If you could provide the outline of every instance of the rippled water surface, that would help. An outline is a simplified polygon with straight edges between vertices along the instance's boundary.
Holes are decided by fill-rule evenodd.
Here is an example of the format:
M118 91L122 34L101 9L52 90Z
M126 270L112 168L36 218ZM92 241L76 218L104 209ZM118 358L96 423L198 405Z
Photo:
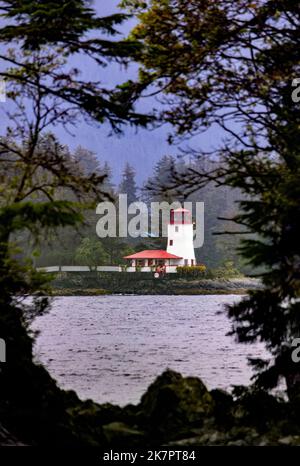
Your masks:
M63 297L55 299L50 313L37 319L33 327L40 330L35 349L37 359L46 365L61 387L75 390L82 399L91 398L101 403L108 402L124 405L128 403L137 403L148 385L166 368L174 369L185 375L200 376L210 389L217 387L228 388L234 384L248 384L252 372L247 363L247 356L257 356L265 353L261 345L251 346L237 344L232 337L225 335L231 329L223 305L242 299L239 296L226 296L111 296L89 297Z

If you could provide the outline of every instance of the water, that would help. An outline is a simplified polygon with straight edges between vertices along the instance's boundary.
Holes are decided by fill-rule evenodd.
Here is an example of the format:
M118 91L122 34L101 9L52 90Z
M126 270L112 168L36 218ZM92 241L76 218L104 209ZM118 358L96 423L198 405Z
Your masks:
M137 403L150 383L168 367L185 375L199 376L209 388L221 387L227 389L233 385L248 384L252 373L247 363L247 356L257 357L265 354L262 346L258 344L253 346L237 344L232 337L225 335L231 328L224 309L224 304L238 301L241 297L231 295L219 296L111 296L89 297L61 297L55 299L50 313L36 319L33 328L40 330L35 349L37 359L44 363L61 387L75 390L82 399L90 398L101 403L108 402L124 405L128 403Z

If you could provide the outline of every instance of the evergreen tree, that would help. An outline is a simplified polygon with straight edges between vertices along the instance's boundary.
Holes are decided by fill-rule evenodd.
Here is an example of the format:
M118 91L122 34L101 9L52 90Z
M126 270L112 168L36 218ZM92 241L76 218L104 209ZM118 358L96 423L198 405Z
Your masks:
M93 173L103 174L104 170L104 167L102 171L101 168L100 162L96 155L91 151L86 149L81 146L78 146L75 150L73 156L74 160L79 164L85 174L90 175Z
M163 201L172 202L172 199L177 200L176 195L176 191L172 190L172 187L174 184L172 176L174 170L175 162L172 156L164 155L156 164L154 167L153 174L145 183L145 191L148 202Z
M121 182L119 186L119 192L122 194L127 194L127 199L128 205L138 200L137 190L138 192L138 190L135 179L136 173L133 167L128 163L126 165L123 173Z
M104 178L103 184L107 192L110 193L113 198L115 195L115 186L112 180L112 170L108 162L106 161L105 161L103 169L103 173L105 176L105 180Z

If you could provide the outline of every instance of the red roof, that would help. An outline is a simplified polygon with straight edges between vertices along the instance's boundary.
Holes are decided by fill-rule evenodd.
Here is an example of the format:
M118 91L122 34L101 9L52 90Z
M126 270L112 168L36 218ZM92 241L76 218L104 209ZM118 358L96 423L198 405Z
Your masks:
M146 250L139 252L132 255L126 256L123 258L128 259L181 259L181 257L169 253L164 250Z
M190 210L183 208L179 208L174 210L173 211L173 212L178 213L191 213Z

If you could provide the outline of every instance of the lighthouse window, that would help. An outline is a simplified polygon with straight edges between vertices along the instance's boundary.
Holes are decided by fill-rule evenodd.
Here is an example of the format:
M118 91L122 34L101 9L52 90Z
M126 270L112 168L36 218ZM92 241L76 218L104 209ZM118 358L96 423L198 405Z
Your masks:
M172 246L173 244L173 240L170 240L169 245Z
M175 232L178 232L179 231L179 227L177 226L175 226Z

